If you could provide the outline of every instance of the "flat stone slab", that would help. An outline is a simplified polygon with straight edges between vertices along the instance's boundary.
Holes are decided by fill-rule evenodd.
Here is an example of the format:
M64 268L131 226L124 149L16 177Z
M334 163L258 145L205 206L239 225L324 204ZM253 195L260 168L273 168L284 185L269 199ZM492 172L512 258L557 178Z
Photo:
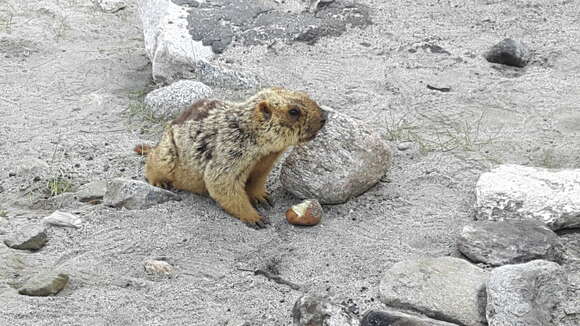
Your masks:
M488 278L488 273L464 260L451 257L442 257L438 258L424 258L400 262L396 264L383 275L379 290L382 302L389 306L406 310L415 311L432 318L461 325L474 326L486 325L485 314L485 284Z
M180 200L181 198L174 193L151 185L146 182L122 178L118 178L110 181L107 185L107 189L103 201L104 205L114 207L123 207L129 209L144 209L172 200Z
M458 250L472 261L488 264L494 266L499 266L507 264L522 263L538 259L543 259L558 262L562 261L562 255L563 247L558 236L541 222L533 220L511 220L509 221L485 221L465 226L462 231L457 241Z
M487 220L532 219L541 221L553 230L580 227L580 169L556 170L515 165L502 165L490 171L481 175L476 185L476 219Z
M487 304L486 315L490 326L520 325L533 326L556 325L563 315L563 305L566 301L567 295L567 279L563 268L555 263L542 260L536 260L524 264L508 265L497 268L491 274L487 284Z
M458 326L454 324L436 320L429 318L411 315L409 314L391 310L386 311L368 311L363 317L359 326L389 326L393 325L406 326Z

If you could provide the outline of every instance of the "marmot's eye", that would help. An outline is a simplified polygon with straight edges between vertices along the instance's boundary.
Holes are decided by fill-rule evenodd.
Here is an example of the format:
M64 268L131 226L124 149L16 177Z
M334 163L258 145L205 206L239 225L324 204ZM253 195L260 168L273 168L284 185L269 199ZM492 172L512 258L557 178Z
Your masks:
M288 112L290 116L295 117L299 117L300 115L300 110L296 108L293 108L288 111Z

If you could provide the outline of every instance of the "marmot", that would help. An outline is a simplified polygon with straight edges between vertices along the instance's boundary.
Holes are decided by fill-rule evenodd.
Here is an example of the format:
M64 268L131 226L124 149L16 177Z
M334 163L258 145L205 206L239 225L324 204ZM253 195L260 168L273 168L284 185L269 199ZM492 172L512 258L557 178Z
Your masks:
M200 100L184 111L175 119L166 125L163 135L157 146L137 145L136 152L147 156L145 171L146 180L151 184L158 187L179 189L201 194L207 194L219 203L224 210L253 227L264 227L268 220L260 215L252 204L269 202L266 187L267 178L279 156L289 147L312 140L326 122L326 113L305 93L279 88L269 88L261 91L244 102L238 103L214 100Z

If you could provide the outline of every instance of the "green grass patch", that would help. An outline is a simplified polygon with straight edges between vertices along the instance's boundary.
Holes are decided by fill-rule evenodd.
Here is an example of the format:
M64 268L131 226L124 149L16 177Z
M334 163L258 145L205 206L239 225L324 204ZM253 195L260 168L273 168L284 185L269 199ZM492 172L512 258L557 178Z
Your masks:
M47 191L50 196L56 196L69 191L72 190L72 183L68 180L65 178L61 177L58 177L50 179L47 182Z
M407 115L396 118L391 115L385 120L386 132L386 138L391 141L410 141L416 143L422 153L426 153L438 151L445 152L458 150L468 152L479 151L482 146L491 144L497 137L497 135L490 135L486 132L484 132L485 112L476 117L466 118L462 116L451 116L439 111L431 114L420 113L415 117L411 117Z

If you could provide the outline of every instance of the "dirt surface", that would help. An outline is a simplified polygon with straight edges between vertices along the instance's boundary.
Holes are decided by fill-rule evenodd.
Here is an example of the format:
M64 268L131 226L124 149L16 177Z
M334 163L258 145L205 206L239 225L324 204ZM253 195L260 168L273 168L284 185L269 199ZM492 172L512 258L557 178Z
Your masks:
M274 222L267 230L254 231L226 214L210 199L183 193L181 202L170 202L145 210L122 210L87 204L70 210L86 221L80 229L50 228L48 245L39 252L15 254L22 263L15 285L41 270L56 270L70 274L70 284L55 298L20 297L11 287L0 284L0 325L240 325L244 320L254 325L291 325L291 306L303 292L328 294L361 313L370 308L380 308L377 285L384 271L401 260L425 256L459 256L454 244L461 228L473 218L474 186L480 173L501 162L558 168L580 168L580 1L366 1L373 24L362 28L348 28L341 36L320 38L314 45L283 42L249 45L231 43L214 62L257 75L267 84L307 90L317 101L374 125L395 148L394 168L385 179L365 194L342 205L325 206L322 224L309 228L293 227L284 220L284 211L300 201L281 189L276 169L269 182L276 208L264 211ZM89 0L1 0L0 5L0 205L0 238L20 225L35 222L59 206L67 205L65 198L41 199L51 190L116 177L142 179L142 159L132 154L134 144L157 141L159 124L134 114L141 96L151 89L149 62L145 55L136 2L114 14L100 13ZM505 37L522 40L534 51L534 61L522 70L487 63L480 54ZM570 314L563 325L575 325L580 317L580 252L577 232L564 234L570 256L565 266L570 273ZM146 274L142 264L150 258L164 258L176 267L174 277L157 279ZM264 269L298 286L280 285L250 271ZM253 93L215 90L218 97L234 99ZM410 140L409 150L396 150L397 145ZM447 93L431 89L427 86L451 88Z

